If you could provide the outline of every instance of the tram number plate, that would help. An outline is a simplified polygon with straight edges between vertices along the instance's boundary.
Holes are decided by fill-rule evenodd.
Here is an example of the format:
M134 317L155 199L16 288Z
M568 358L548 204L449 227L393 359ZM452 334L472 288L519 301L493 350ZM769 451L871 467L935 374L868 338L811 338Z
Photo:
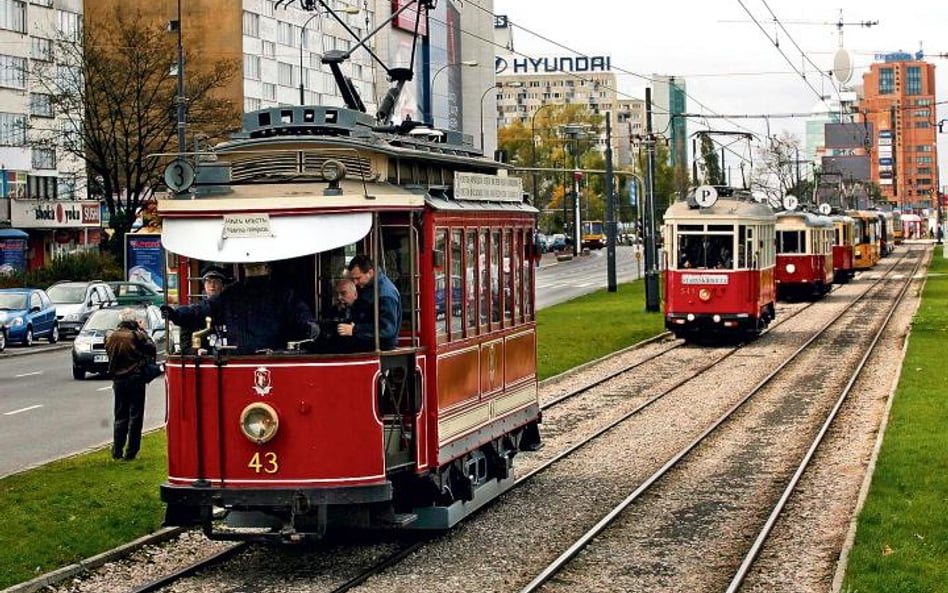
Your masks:
M728 275L722 274L682 274L682 284L689 285L728 285Z
M278 458L276 452L255 452L247 464L255 473L276 474L279 470Z
M94 363L106 363L109 361L108 356L107 354L97 354L95 355L94 356Z

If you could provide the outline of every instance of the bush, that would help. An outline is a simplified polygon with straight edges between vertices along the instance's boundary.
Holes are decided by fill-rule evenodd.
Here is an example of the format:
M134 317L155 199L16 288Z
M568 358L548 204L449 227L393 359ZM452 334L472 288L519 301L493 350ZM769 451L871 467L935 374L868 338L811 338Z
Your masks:
M83 251L58 257L45 267L40 269L0 276L0 288L29 287L45 288L59 281L66 280L80 281L95 280L120 280L124 277L122 269L111 254L95 251Z

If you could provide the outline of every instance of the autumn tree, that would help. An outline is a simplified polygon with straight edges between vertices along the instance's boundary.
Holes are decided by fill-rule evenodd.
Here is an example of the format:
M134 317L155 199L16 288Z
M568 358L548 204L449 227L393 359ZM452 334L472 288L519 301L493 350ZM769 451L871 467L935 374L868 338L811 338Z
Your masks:
M90 198L105 200L110 216L109 226L115 231L110 247L120 257L124 234L130 230L138 212L161 184L162 171L168 160L154 156L177 150L176 106L177 102L177 81L173 67L176 62L176 36L167 34L166 23L147 19L138 11L117 7L107 24L86 27L69 36L61 35L53 41L50 61L32 61L33 87L47 95L54 113L65 116L62 125L55 129L32 128L29 143L37 148L53 148L85 162ZM186 52L185 102L188 125L212 138L222 138L239 124L239 114L232 102L215 95L237 74L239 65L234 61L197 59L191 52Z

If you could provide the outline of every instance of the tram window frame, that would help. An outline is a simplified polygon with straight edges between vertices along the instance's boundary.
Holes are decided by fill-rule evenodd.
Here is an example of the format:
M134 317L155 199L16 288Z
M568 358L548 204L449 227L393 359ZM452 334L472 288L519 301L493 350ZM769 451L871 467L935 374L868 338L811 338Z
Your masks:
M448 337L447 309L448 305L447 298L448 294L447 290L445 268L447 264L445 262L440 266L433 266L433 279L435 295L435 320L436 334L438 342L447 341ZM446 249L446 245L448 234L447 229L441 228L436 228L434 232L434 253L447 254ZM445 310L443 314L439 314L437 307L437 294L440 288L443 292Z
M450 248L448 284L446 295L446 313L450 320L448 327L451 340L463 337L464 315L464 295L463 266L463 232L460 228L450 229ZM457 290L454 289L457 283Z
M807 234L805 229L788 229L786 230L780 230L776 232L777 246L777 253L791 255L801 255L806 253L806 248Z
M466 229L464 233L466 251L465 270L464 274L465 280L465 305L464 330L465 336L470 337L476 335L478 325L477 320L478 312L477 269L476 265L478 260L477 245L477 231L473 229Z
M478 276L478 333L486 333L489 329L489 309L490 305L489 296L490 288L488 244L489 246L489 231L483 228L479 228L477 234L478 256L477 268Z
M533 286L534 267L532 247L533 243L533 228L527 228L523 230L523 243L521 247L522 258L520 262L520 266L523 271L523 282L521 283L522 301L523 322L526 323L533 321L533 303L536 293Z
M496 329L502 326L502 319L503 295L501 269L501 231L495 228L489 231L489 238L490 242L489 247L490 256L489 260L490 276L490 292L489 319L491 323L491 328Z
M505 287L502 299L503 312L502 316L504 324L508 326L514 324L514 303L515 299L514 294L515 289L514 278L515 263L513 245L513 232L511 228L503 229L501 250L503 255L500 261L501 265L500 271L502 280Z

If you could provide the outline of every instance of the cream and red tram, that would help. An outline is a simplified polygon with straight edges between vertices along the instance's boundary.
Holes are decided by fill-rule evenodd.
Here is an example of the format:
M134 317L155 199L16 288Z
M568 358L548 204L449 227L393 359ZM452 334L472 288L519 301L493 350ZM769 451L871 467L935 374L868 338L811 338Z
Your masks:
M757 336L775 317L775 254L774 245L775 217L769 205L755 202L748 191L725 187L698 188L706 197L697 199L693 192L686 201L675 202L664 214L664 235L667 248L665 267L665 326L677 336L688 340L719 336ZM711 193L715 199L705 199Z
M833 259L834 283L845 283L852 279L855 273L854 258L854 244L855 224L853 218L845 215L837 214L830 217L832 218L834 229Z
M834 234L833 221L828 217L804 211L784 211L776 214L776 283L779 298L819 297L826 294L831 289L833 281L833 256Z
M311 353L305 341L270 352L237 355L224 348L208 353L185 348L168 356L167 373L169 477L160 489L169 525L200 525L211 538L291 541L319 537L336 528L447 528L513 484L512 459L518 451L539 445L533 245L537 211L524 201L519 179L507 176L503 165L484 158L456 133L407 134L376 126L374 118L348 108L286 107L246 113L243 133L215 148L212 160L200 160L193 191L159 203L170 274L179 276L182 304L196 299L202 263L226 263L235 274L241 262L271 261L275 282L300 294L318 318L332 302L333 288L353 254L368 254L401 291L403 319L396 349L351 354Z

